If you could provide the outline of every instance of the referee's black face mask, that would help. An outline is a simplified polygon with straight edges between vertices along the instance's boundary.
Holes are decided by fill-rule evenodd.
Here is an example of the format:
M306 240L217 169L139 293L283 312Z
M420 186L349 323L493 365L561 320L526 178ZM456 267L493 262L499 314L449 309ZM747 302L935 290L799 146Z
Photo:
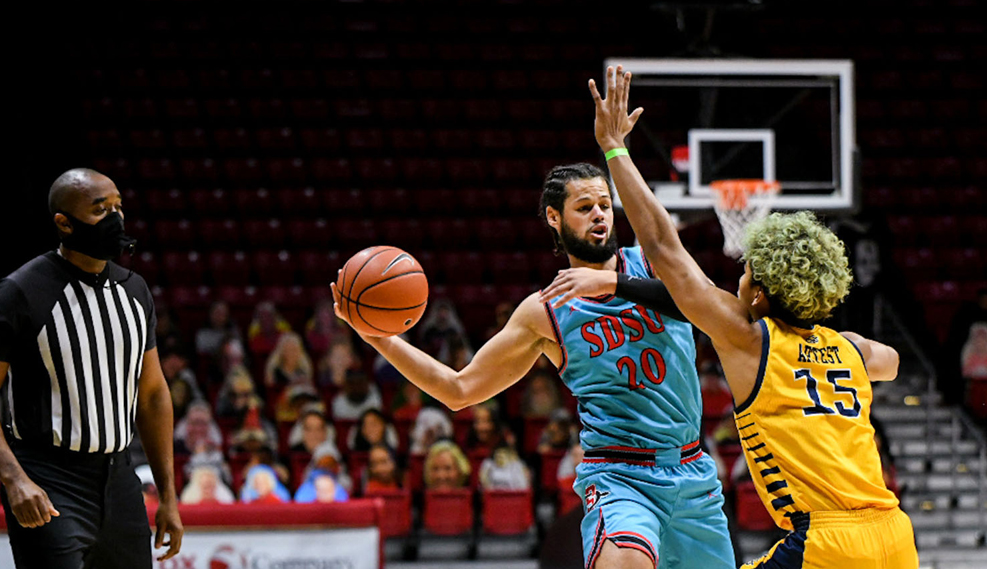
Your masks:
M95 224L88 224L65 212L59 212L67 217L72 224L72 233L62 236L62 244L69 249L100 260L108 260L119 256L123 251L134 247L136 240L124 234L124 221L119 212L111 212Z

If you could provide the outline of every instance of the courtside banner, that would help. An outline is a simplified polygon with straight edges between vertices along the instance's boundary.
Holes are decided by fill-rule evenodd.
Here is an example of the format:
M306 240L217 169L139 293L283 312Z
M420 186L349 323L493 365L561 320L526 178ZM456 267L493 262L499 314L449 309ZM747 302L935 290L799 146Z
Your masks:
M181 551L177 556L163 562L154 561L153 569L383 569L383 543L380 536L379 526L384 502L378 499L329 504L236 504L224 506L180 506L180 513L185 530ZM9 539L4 524L0 520L0 569L14 569ZM153 529L156 508L149 508L148 514ZM163 554L166 549L153 551L155 558Z

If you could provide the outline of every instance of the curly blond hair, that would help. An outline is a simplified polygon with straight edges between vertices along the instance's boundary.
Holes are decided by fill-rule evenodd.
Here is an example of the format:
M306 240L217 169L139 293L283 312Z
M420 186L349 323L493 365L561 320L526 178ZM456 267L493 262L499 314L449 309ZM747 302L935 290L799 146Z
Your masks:
M844 244L834 233L817 220L813 212L802 211L791 214L774 213L763 219L747 225L743 242L745 261L749 263L754 281L763 286L771 300L777 303L779 308L801 322L814 324L828 318L831 312L849 293L852 277Z

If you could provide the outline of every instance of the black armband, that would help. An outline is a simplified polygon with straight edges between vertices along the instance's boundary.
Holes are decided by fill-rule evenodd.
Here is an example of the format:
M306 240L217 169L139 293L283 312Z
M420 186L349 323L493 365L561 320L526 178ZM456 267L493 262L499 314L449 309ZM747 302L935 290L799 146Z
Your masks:
M657 279L633 277L623 273L618 273L615 295L624 299L652 309L662 314L684 322L688 321L678 308L663 282Z

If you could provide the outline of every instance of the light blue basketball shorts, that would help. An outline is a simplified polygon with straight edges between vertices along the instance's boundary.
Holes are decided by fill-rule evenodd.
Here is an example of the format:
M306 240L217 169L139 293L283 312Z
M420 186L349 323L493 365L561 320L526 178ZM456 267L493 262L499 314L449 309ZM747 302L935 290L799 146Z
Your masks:
M577 476L573 489L583 498L584 516L581 527L585 568L592 569L606 539L620 547L638 549L650 557L657 569L735 569L736 565L723 506L724 500L714 461L698 449L698 442L679 449L652 450L611 447L586 451L586 458L576 469Z

